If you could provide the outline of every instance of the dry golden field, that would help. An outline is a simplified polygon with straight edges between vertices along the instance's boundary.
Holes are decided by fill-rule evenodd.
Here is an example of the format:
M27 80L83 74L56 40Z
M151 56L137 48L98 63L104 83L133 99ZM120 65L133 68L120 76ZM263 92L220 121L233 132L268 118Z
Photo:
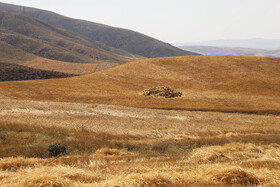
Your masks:
M0 83L0 94L23 99L51 101L60 101L84 103L108 104L148 108L158 108L191 110L253 112L279 112L280 108L280 58L254 57L237 57L215 56L189 56L185 57L176 57L160 58L139 60L121 65L88 75L77 77L56 80L24 81L5 83L7 82ZM183 97L168 100L161 98L147 97L143 96L142 91L146 89L159 86L168 86L183 93Z
M45 70L60 72L74 74L80 75L81 74L87 74L95 72L98 65L97 64L89 63L77 63L65 62L47 59L39 57L27 62L23 63L22 65L32 68L40 69Z
M280 58L246 57L214 57L174 57L139 60L83 76L64 79L8 82L0 82L0 186L280 186L280 62ZM142 90L160 86L168 86L183 93L182 97L168 99L164 98L144 96ZM57 142L67 146L69 155L52 158L47 153L48 145Z
M91 63L80 63L66 62L48 59L40 57L38 57L34 59L24 63L20 65L23 65L31 68L35 68L37 69L53 71L66 73L79 75L88 74L115 66L119 64L120 63L115 63L107 61L94 61L93 59ZM124 61L134 60L136 58L128 58Z
M242 186L247 185L276 186L280 185L280 135L280 117L273 115L263 115L213 112L181 111L135 108L109 105L66 103L17 100L2 97L1 102L0 122L1 154L4 158L0 160L0 185L5 186L119 186ZM60 142L70 147L70 155L57 158L47 158L47 145L54 142ZM59 138L66 135L64 139Z

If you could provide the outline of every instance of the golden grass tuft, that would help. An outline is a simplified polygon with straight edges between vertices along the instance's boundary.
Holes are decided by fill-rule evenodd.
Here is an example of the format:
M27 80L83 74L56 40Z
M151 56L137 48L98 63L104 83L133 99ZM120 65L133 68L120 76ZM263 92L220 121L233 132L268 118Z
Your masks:
M250 143L246 144L238 143L232 143L228 144L215 146L204 147L195 149L190 153L189 161L191 162L200 163L219 162L238 161L250 159L255 159L260 158L267 159L265 158L275 159L279 156L278 153L279 149L276 144L262 146L258 146Z
M33 158L27 158L19 157L17 158L6 158L0 159L0 170L6 170L13 171L17 171L18 169L29 168L36 166L37 168L40 165L44 164L45 161L41 159Z
M32 177L28 176L26 180L22 183L22 186L29 187L65 187L72 186L70 180L67 179L59 176L50 176L43 175L38 177L39 176Z
M225 169L214 174L213 173L212 180L216 182L221 182L225 184L232 185L256 185L260 184L260 179L259 179L253 174L249 173L242 169L238 168L229 168L231 169Z
M99 177L93 176L83 173L70 173L72 174L67 174L64 176L72 181L83 183L95 183L101 180L103 180Z
M98 149L95 153L95 155L104 156L114 156L118 155L120 156L132 154L130 153L129 152L116 149L106 148L100 148L102 149Z
M3 184L11 184L11 186L39 186L49 187L50 186L56 186L61 187L68 186L72 186L75 184L92 184L102 180L102 176L96 176L92 171L83 169L82 168L69 166L69 165L65 166L57 164L53 164L50 159L48 161L48 165L44 166L38 166L34 168L23 168L15 172L11 172L5 171L9 175L3 176L3 181L0 181L0 187L2 183Z
M165 176L162 176L158 175L160 176L149 177L151 176L146 176L142 178L138 179L135 181L136 185L134 186L145 187L160 187L175 186L175 185L170 179Z
M103 182L102 184L101 182L101 186L124 186L145 187L167 187L171 186L173 187L186 186L188 182L185 177L181 174L175 172L169 171L171 172L166 172L154 171L155 170L142 174L128 174L119 176Z
M230 161L231 159L222 153L214 150L208 149L197 149L192 152L190 158L188 159L192 162L199 163L216 162L221 162Z
M160 140L165 141L180 140L196 140L199 138L192 136L187 135L179 134L178 135L170 137L165 137Z

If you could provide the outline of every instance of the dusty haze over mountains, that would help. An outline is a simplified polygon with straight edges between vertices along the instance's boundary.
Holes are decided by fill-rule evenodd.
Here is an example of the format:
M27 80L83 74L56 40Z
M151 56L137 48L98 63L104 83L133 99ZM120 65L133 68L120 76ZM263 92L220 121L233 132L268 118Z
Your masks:
M47 0L49 1L41 0L3 0L0 2L26 6L48 10L70 17L87 20L116 27L124 28L136 31L168 43L175 43L190 42L207 41L225 39L244 39L257 38L280 39L280 25L278 24L280 15L280 4L279 0L248 0L244 1L236 0L176 0L172 1L166 0L144 0L140 1L122 0L117 1L113 0L107 0L103 1L97 0Z
M280 39L272 39L254 38L256 39L240 40L220 40L200 42L191 42L175 44L173 44L179 47L179 48L199 53L205 55L224 55L247 56L269 56L280 57Z
M254 39L234 40L221 40L207 41L197 42L193 42L179 43L175 45L178 46L206 46L225 47L231 47L250 48L262 49L273 50L280 50L280 39L272 39L256 38L252 38Z

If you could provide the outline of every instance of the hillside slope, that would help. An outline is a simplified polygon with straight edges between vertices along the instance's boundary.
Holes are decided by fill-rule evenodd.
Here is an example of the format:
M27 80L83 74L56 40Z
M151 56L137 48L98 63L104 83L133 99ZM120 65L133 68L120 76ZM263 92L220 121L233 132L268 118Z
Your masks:
M95 63L106 62L122 63L139 57L129 53L108 47L106 49L100 48L101 44L90 42L82 38L61 29L56 28L47 24L30 17L22 15L0 11L0 19L1 23L0 30L0 40L18 48L26 52L31 53L46 58L63 61L70 62ZM119 53L114 53L116 51Z
M0 3L0 10L5 11L14 12L27 15L49 24L59 28L61 28L90 40L92 42L101 42L106 45L115 48L127 51L131 53L146 57L154 57L173 56L196 55L195 53L185 51L177 48L168 44L155 39L136 32L125 29L111 27L106 25L76 19L72 19L55 13L43 10L32 8Z
M140 60L128 63L88 75L57 80L44 80L0 83L0 94L25 99L50 100L56 100L72 102L78 102L108 104L140 107L191 110L206 110L240 112L257 112L262 111L267 112L280 111L280 58L258 57L207 56L188 56L186 57L174 57L147 59ZM147 89L162 86L167 86L183 93L182 97L168 99L160 97L151 97L143 95L143 91Z
M86 63L73 63L60 61L52 60L44 58L36 58L32 60L24 63L22 64L21 65L32 68L43 70L60 72L70 74L74 74L79 75L84 74L88 74L92 73L96 71L98 67L102 66L102 64ZM103 69L106 67L100 67ZM104 64L108 65L108 63L106 63Z
M103 62L97 63L99 64L89 63L75 63L59 61L40 57L22 50L5 42L1 41L0 42L0 58L1 63L17 64L21 65L40 70L44 70L51 71L60 72L68 74L74 74L78 75L83 74L87 74L116 65L115 63Z
M196 52L205 55L222 55L241 56L265 56L276 57L280 57L280 50L269 50L261 49L247 48L227 47L223 47L205 46L182 46L179 48L186 50Z
M67 74L59 72L49 71L47 71L31 68L20 65L15 64L3 63L0 62L0 81L6 81L25 80L43 79L62 78L74 76L76 75L71 74Z
M0 42L0 56L1 62L17 64L19 64L32 60L36 58L36 56L25 51L19 49L5 42L1 41Z

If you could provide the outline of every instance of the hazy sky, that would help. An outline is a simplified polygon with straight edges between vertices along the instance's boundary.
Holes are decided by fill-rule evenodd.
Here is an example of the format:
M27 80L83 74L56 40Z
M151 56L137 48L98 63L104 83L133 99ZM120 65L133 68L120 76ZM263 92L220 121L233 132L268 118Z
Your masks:
M173 43L201 41L223 39L236 39L263 38L280 39L280 0L136 0L43 0L2 0L1 2L21 5L39 8L53 11L60 14L75 18L85 19L91 21L106 24L112 26L130 29L148 35L166 42Z

